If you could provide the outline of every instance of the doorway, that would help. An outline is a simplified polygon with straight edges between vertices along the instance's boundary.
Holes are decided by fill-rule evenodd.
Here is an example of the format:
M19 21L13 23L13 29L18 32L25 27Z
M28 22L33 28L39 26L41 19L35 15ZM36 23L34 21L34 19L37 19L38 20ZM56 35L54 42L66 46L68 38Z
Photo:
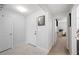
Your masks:
M63 17L62 19L55 19L55 34L56 40L55 38L55 43L54 47L50 50L49 55L69 55L69 51L67 49L67 17Z

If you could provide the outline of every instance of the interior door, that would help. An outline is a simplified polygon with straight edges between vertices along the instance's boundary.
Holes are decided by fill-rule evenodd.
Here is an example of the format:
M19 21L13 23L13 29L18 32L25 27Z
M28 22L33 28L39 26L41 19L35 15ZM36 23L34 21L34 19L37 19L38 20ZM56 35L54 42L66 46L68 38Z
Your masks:
M5 13L4 15L0 15L0 52L12 47L12 42L13 44L12 38L13 40L12 36L13 38L12 33L12 26L11 19L9 19L9 18Z

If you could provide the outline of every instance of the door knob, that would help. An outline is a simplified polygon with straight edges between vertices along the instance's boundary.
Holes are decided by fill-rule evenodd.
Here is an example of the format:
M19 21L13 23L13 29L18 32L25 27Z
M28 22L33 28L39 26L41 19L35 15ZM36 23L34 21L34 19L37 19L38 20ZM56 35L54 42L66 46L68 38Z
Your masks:
M36 33L37 35L36 30L34 34L36 35Z
M12 33L8 34L11 35L12 35Z

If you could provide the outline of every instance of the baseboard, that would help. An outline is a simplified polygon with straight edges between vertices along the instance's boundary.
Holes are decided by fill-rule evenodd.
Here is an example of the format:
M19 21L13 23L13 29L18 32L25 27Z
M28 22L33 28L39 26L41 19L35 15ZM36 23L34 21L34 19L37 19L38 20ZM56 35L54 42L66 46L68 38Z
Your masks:
M49 49L46 49L39 46L35 44L31 43L25 43L27 44L31 44L44 51L45 52L44 55L48 55L49 51Z

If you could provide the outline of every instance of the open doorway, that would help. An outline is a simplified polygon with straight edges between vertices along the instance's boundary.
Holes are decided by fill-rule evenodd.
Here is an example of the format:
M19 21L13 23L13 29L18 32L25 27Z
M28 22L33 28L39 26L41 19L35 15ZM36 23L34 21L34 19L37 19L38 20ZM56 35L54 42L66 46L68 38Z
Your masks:
M68 23L67 22L67 17L65 16L59 19L60 18L57 18L55 20L55 31L56 35L55 33L56 40L55 41L55 45L51 50L49 53L51 55L69 55L70 54L68 49L67 48L67 35L68 37L67 27Z

